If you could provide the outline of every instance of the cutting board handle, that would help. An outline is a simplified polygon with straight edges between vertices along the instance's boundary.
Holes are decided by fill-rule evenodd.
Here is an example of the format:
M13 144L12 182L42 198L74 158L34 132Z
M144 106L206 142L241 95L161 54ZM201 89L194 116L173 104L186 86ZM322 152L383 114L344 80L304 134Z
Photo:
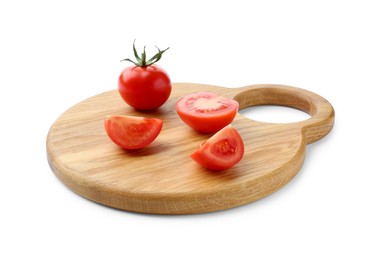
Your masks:
M304 89L284 85L266 84L259 85L253 85L240 88L237 88L237 94L232 98L239 102L241 110L252 106L267 105L274 105L285 106L295 108L305 112L312 116L310 117L312 118L302 121L285 124L293 129L297 128L301 130L307 144L317 141L326 135L332 128L334 124L335 113L331 104L324 98L314 93Z

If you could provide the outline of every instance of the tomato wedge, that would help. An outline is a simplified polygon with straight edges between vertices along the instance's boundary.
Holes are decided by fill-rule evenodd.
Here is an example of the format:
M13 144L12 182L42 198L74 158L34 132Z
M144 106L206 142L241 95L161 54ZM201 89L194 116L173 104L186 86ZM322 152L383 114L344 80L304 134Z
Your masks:
M215 133L232 122L237 113L239 106L238 102L234 100L220 96L215 93L205 92L197 92L185 96L176 103L176 110L181 119L188 125L199 132L206 133Z
M110 139L116 144L121 147L125 149L139 149L144 147L148 145L154 141L161 131L163 123L164 122L160 119L118 115L113 115L105 117L104 123L105 129Z
M204 167L208 169L217 171L227 169L235 165L243 158L244 152L244 144L242 139L240 135L237 130L230 125L228 125L218 132L211 137L196 150L191 156L192 159Z

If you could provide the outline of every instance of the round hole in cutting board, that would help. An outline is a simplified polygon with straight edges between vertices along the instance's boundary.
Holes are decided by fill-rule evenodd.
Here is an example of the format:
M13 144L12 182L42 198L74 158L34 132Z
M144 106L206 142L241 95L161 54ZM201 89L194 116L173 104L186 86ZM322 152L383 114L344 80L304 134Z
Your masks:
M240 114L248 118L256 121L274 123L289 123L302 121L310 118L310 115L300 110L290 107L274 105L257 105L259 106L254 106L243 109L239 111L239 115Z

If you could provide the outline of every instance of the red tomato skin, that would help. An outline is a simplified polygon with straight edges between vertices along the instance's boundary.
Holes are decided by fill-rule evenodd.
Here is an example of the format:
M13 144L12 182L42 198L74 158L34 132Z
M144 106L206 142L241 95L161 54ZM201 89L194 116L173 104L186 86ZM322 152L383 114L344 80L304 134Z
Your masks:
M146 67L134 66L130 66L124 69L121 73L118 80L118 90L123 100L129 105L138 110L152 110L156 109L165 103L168 99L171 93L172 87L170 79L167 73L162 68L155 64Z
M234 119L238 111L239 105L237 101L233 100L225 99L229 101L231 108L228 110L226 110L222 113L217 113L213 112L209 113L199 113L197 114L192 111L186 111L185 103L186 99L192 95L190 94L178 101L176 105L176 110L180 118L189 126L195 130L201 133L215 133L231 123ZM201 94L205 94L211 96L220 97L214 93L200 92L198 93L193 93L193 95Z
M129 150L144 148L153 142L157 137L162 130L163 122L161 119L155 118L149 118L115 115L111 116L107 116L104 120L104 126L107 134L111 140L117 145L124 149ZM143 133L136 130L142 128L148 131ZM135 136L131 136L130 132L136 132Z
M198 132L207 134L208 133L215 133L217 132L227 125L231 123L234 119L237 113L237 110L233 110L228 112L228 113L221 115L217 117L198 117L191 115L186 114L184 113L179 109L177 112L181 119L189 126Z
M190 157L199 164L206 168L210 170L217 171L225 170L232 167L242 160L244 153L244 143L241 137L237 131L230 125L228 125L213 136L200 146ZM234 153L227 155L221 155L216 146L220 141L226 141L230 143L234 149Z

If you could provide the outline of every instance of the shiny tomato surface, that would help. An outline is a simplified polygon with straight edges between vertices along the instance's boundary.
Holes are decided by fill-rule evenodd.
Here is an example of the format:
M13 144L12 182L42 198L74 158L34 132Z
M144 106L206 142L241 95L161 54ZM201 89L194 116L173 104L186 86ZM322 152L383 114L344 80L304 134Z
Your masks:
M237 130L230 125L229 125L224 128L215 134L211 137L196 150L191 156L192 159L204 167L208 169L218 171L227 169L235 165L240 162L244 155L244 143L240 135Z
M236 115L239 107L238 102L234 100L220 96L214 93L206 92L197 92L185 96L176 103L176 110L181 119L188 125L199 132L206 133L215 133L232 122Z
M116 144L124 149L139 149L145 147L153 142L157 137L161 131L163 124L163 120L156 118L150 118L129 116L115 115L107 116L104 121L105 130L110 139Z
M168 99L171 93L172 88L170 79L167 73L162 68L155 64L143 67L139 66L129 66L123 70L119 77L118 84L118 89L121 96L127 104L138 110L152 110L156 109L165 103Z

